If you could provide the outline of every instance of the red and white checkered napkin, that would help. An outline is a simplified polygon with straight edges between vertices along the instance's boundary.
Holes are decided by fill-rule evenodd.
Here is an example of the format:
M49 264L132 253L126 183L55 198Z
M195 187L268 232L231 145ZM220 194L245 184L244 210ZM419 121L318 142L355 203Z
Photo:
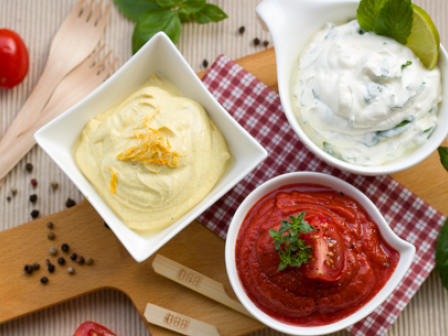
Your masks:
M445 220L444 216L394 180L388 176L369 177L359 176L340 171L324 163L305 148L289 125L282 108L278 94L274 92L241 67L225 56L220 56L205 76L203 82L222 105L268 152L267 159L230 191L197 219L225 239L231 219L238 206L255 187L275 176L289 172L302 171L315 171L333 175L342 179L355 186L368 196L376 205L392 228L400 237L415 245L417 249L416 256L406 276L393 293L384 303L365 319L347 329L356 336L384 335L435 266L434 256L436 240L442 224Z

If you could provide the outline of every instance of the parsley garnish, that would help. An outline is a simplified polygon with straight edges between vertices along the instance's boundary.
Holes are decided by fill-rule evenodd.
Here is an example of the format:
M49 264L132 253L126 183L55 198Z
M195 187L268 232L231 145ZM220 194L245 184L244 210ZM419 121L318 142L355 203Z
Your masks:
M357 20L363 30L372 31L379 35L388 36L405 45L411 32L413 20L413 10L411 0L362 0L357 11Z
M274 229L269 230L269 235L275 240L275 249L279 250L282 244L286 243L284 247L284 251L280 250L279 253L281 261L277 270L284 270L289 265L296 267L300 267L304 263L308 263L309 261L308 255L312 252L312 248L306 245L305 241L298 239L301 233L305 234L314 231L314 227L304 220L305 212L301 212L297 217L290 216L290 221L285 220L281 221L281 226L278 231ZM296 252L292 254L291 252Z

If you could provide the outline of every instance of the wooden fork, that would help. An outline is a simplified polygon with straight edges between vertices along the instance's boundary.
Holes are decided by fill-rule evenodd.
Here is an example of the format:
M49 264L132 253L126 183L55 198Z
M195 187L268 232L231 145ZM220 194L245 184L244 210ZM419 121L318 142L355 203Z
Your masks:
M93 8L94 0L91 0L89 4L83 9L84 0L80 0L75 6L61 26L55 36L51 45L48 60L44 70L36 86L4 136L0 142L0 148L4 149L10 146L20 133L29 128L36 122L39 116L55 89L64 77L82 62L92 51L98 43L103 34L110 8L110 3L107 4L105 12L100 16L102 0L100 0L99 5Z
M94 63L105 46L103 45L74 70L64 78L54 92L50 100L40 115L39 119L26 130L19 135L6 147L4 146L0 147L0 177L0 187L4 178L14 167L31 149L35 144L33 136L36 131L44 125L74 105L96 89L99 85L103 83L115 65L118 59L118 56L107 66L104 65L112 53L110 50L99 62Z

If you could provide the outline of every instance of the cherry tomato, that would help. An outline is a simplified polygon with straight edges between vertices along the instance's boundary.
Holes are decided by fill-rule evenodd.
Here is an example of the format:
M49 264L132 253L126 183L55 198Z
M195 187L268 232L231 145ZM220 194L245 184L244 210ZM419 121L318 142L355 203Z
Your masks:
M74 336L116 336L115 334L103 326L94 322L88 321L80 325L76 330Z
M21 83L27 74L29 66L29 58L27 49L25 43L19 35L13 31L6 29L0 29L0 88L12 88Z
M341 277L344 264L344 252L342 236L337 226L333 224L324 217L320 216L316 216L306 220L316 229L312 232L302 236L307 245L313 247L312 257L309 263L304 264L304 273L307 278L311 279L327 281L336 281Z

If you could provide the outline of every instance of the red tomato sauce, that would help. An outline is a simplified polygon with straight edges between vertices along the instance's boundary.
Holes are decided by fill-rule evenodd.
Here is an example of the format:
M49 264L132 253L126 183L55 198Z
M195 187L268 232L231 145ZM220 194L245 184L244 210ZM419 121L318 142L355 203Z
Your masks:
M324 186L308 184L286 185L265 196L253 206L246 216L238 234L236 246L236 265L240 280L247 294L257 307L270 316L284 323L299 326L321 326L336 322L352 314L361 308L381 290L393 273L400 259L400 254L386 243L377 226L358 202L350 197ZM274 241L268 232L271 228L278 230L281 220L289 220L290 215L296 216L305 211L305 220L314 227L314 231L298 238L306 241L307 245L313 247L310 262L298 267L287 266L285 270L279 271L280 256L274 245Z

